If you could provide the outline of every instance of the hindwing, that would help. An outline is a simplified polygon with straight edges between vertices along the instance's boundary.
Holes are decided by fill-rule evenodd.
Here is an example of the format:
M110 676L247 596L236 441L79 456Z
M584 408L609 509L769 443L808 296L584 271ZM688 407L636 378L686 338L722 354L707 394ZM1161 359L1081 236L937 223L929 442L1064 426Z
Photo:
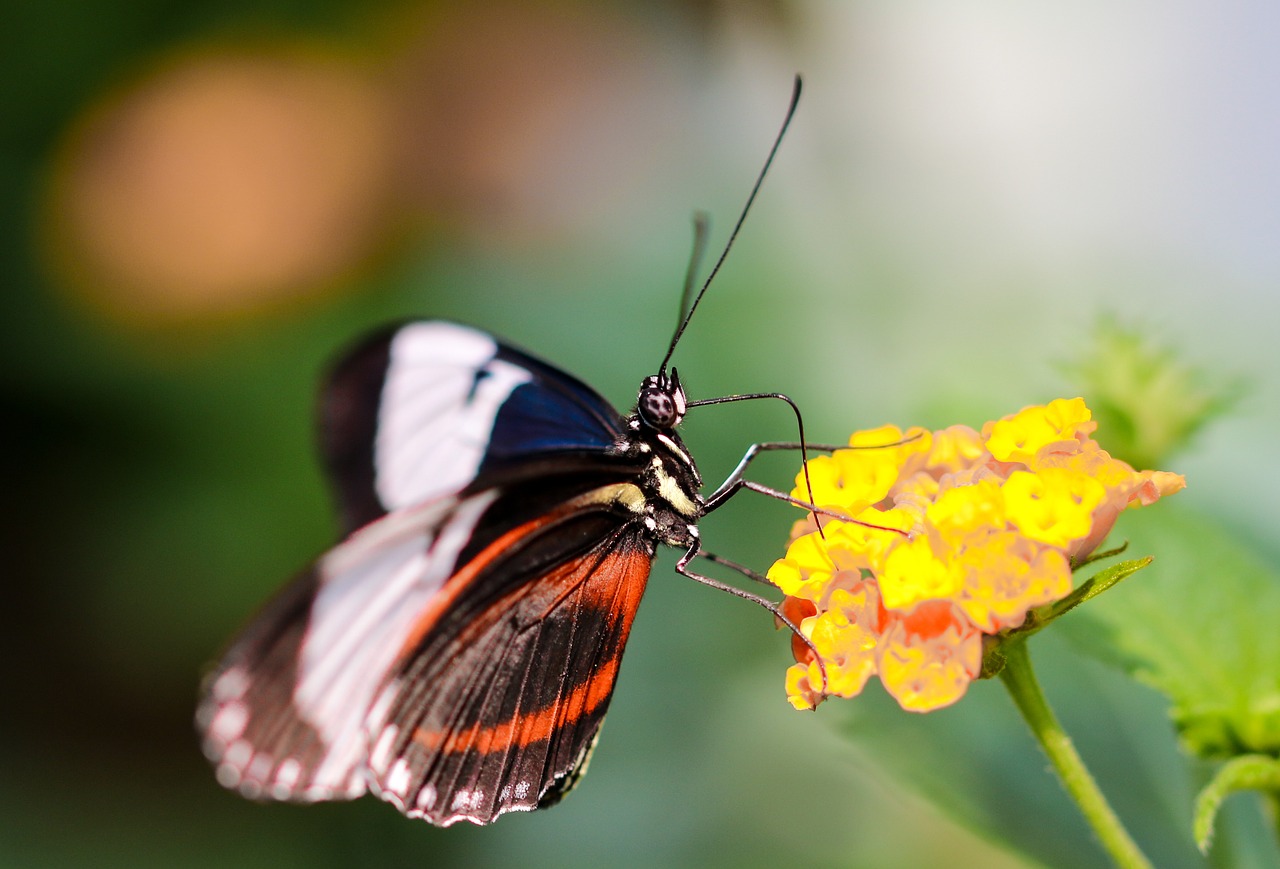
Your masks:
M545 510L519 488L446 497L388 515L357 531L308 570L259 616L209 679L199 714L208 756L217 765L219 780L249 796L302 801L353 798L371 788L406 812L444 825L463 818L485 824L501 813L552 801L567 788L587 756L613 688L621 655L652 564L653 548L633 514L617 500L627 482L583 488L582 477L542 481L562 494L557 508Z

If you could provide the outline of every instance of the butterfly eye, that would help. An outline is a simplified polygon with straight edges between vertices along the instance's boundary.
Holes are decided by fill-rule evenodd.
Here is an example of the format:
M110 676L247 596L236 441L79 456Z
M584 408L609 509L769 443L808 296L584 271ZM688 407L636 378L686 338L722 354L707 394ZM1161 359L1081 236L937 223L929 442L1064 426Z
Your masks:
M649 427L660 430L666 430L675 427L680 421L681 415L674 397L670 393L658 386L647 385L640 390L638 402L638 412L641 418Z

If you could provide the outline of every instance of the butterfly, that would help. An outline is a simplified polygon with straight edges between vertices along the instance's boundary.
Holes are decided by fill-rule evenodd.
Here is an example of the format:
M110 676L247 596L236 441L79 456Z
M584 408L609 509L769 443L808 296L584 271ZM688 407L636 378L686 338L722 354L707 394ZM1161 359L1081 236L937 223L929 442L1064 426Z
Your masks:
M344 539L285 587L234 642L205 682L196 720L219 783L252 798L305 802L350 799L371 791L406 814L444 827L462 820L485 825L506 812L531 810L556 803L584 772L612 695L624 649L659 545L681 549L678 572L717 585L686 567L701 551L697 521L740 489L751 450L725 484L705 498L696 464L676 431L687 410L698 405L770 396L745 395L691 402L668 361L719 263L690 305L688 280L679 325L657 374L643 378L634 409L624 417L584 382L480 329L438 319L402 323L371 337L337 365L322 394L322 456L337 489ZM786 130L785 122L720 260L727 254ZM765 599L725 586L774 610ZM798 77L787 122L800 95Z

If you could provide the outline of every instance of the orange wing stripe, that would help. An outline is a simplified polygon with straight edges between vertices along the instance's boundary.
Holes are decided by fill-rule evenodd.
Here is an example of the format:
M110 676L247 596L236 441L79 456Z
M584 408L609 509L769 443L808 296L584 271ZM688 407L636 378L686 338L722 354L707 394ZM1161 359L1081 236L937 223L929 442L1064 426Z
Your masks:
M492 725L476 724L464 729L452 731L443 740L441 732L418 729L414 734L413 740L431 752L453 753L473 749L483 754L515 745L523 746L548 739L564 723L569 723L595 710L610 696L616 676L619 658L616 656L603 664L590 681L579 686L563 700L565 709L553 706Z
M400 660L412 653L444 612L448 610L473 578L516 541L539 528L544 527L569 510L544 514L503 534L478 554L464 567L449 578L414 625L402 646L399 655Z
M452 753L473 750L482 753L514 746L524 746L551 738L558 729L574 723L601 708L611 696L624 646L645 586L644 581L650 562L646 554L635 552L610 556L622 562L617 582L601 583L599 589L583 588L583 601L601 605L623 622L608 654L586 681L579 684L553 704L544 708L520 713L511 719L494 723L478 722L467 727L444 732L422 728L415 730L412 740L431 752ZM544 580L567 577L582 566L582 559L567 565L555 574L549 574ZM621 593L609 595L610 591Z

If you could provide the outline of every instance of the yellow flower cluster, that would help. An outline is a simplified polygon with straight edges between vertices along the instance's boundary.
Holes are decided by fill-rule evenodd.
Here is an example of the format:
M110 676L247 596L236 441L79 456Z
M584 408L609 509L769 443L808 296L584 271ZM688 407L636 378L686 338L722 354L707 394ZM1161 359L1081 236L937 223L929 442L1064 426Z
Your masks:
M1056 601L1072 591L1072 566L1104 540L1121 510L1180 490L1186 484L1180 475L1155 471L1139 472L1102 450L1090 436L1096 426L1082 398L1057 400L984 425L981 433L961 425L934 432L889 426L852 435L849 448L808 461L809 484L799 475L793 495L818 507L855 521L822 517L820 532L812 516L796 524L786 556L774 564L767 575L787 596L781 607L813 645L793 641L796 663L786 674L787 695L795 708L812 709L827 696L854 697L874 674L906 710L925 712L957 702L981 668L984 636L1020 626L1032 608Z

